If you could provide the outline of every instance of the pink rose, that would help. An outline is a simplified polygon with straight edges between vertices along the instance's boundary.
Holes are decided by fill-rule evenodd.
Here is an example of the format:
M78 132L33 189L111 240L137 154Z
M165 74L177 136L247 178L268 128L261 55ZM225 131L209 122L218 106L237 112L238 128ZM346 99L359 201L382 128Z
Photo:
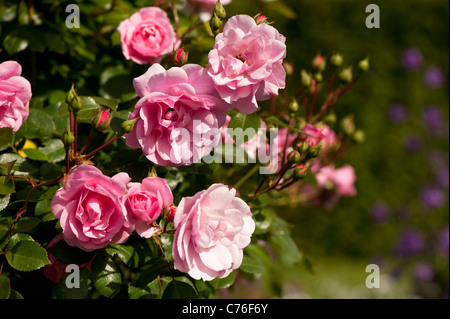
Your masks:
M217 95L211 79L207 74L207 70L195 64L187 64L180 68L174 67L166 71L160 64L153 64L145 74L135 79L133 83L136 91L140 98L134 110L129 119L139 118L130 133L125 135L127 146L134 148L141 148L146 157L156 165L171 166L189 165L198 161L211 152L214 147L220 142L220 128L225 121L225 104Z
M14 132L17 132L23 123L27 119L29 112L29 102L32 96L31 87L30 82L21 76L22 69L20 64L14 61L7 61L0 64L0 128L5 127L12 128Z
M331 166L325 166L321 167L315 175L317 182L319 186L327 189L334 190L337 195L342 196L356 196L356 190L354 185L356 178L355 173L353 167L349 165L346 165L342 167L337 169Z
M175 232L173 246L174 268L187 273L193 278L207 281L228 276L232 271L240 267L243 256L243 248L250 243L252 234L255 230L255 226L249 206L241 199L235 196L237 191L222 184L213 184L209 189L200 192L191 197L184 197L180 202L174 221Z
M140 183L128 183L128 191L124 198L124 203L127 210L130 214L135 224L136 230L139 235L146 238L151 238L158 229L150 225L157 220L163 210L168 209L173 203L173 195L165 179L154 177L147 177Z
M170 53L178 48L180 44L180 40L175 32L165 11L157 7L146 7L133 14L129 19L122 21L117 29L120 35L122 51L126 59L130 59L139 64L146 64L159 62L163 55Z
M214 7L217 1L218 0L188 0L188 3L189 7L193 6L194 7L198 8L200 15L199 15L201 20L205 22L209 20L212 16L213 10L214 12ZM224 5L230 4L232 0L220 0L221 4ZM190 8L189 8L189 11L193 11Z
M110 243L124 243L132 232L134 227L130 222L128 215L122 200L126 190L126 185L131 181L127 173L120 173L111 178L104 175L98 168L88 165L80 165L71 172L63 187L56 191L50 207L54 215L60 222L63 232L64 239L70 246L76 246L86 251L90 251L103 248Z
M307 124L303 129L303 131L310 135L301 135L302 137L302 141L308 143L310 147L316 146L325 136L320 128L313 126L315 125Z
M216 36L214 48L209 52L209 75L213 78L215 86L221 97L229 104L243 113L248 114L255 112L258 107L257 101L266 100L273 96L279 95L277 90L285 87L286 74L281 62L286 55L285 38L273 27L265 23L257 25L254 19L246 15L237 15L230 18L225 25L223 32Z
M339 142L338 138L336 134L329 126L325 125L322 131L324 138L323 136L322 143L322 147L320 155L321 157L325 158L331 153L339 146Z

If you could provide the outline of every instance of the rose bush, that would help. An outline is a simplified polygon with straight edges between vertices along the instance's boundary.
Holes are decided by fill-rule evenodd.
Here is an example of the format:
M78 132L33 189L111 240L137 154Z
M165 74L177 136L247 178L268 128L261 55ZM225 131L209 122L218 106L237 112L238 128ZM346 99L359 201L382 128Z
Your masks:
M34 281L42 272L32 272L43 267L50 297L117 298L147 298L196 297L213 298L221 288L231 287L235 280L268 278L270 286L280 286L279 279L270 275L275 267L296 267L306 260L291 236L290 228L270 204L292 186L301 190L295 197L310 196L302 202L326 206L340 196L355 196L355 172L347 165L335 170L335 161L342 155L341 146L355 142L355 124L349 116L340 129L327 119L336 103L356 82L350 70L337 65L329 71L332 79L339 76L341 83L329 82L324 96L318 94L323 86L312 71L302 70L301 84L293 82L297 93L283 91L293 67L286 63L286 38L263 16L236 15L228 18L221 3L191 1L202 14L183 15L184 7L176 1L156 1L152 7L139 8L125 1L113 2L110 7L93 10L91 5L80 5L86 18L80 30L67 31L53 7L29 7L28 14L41 13L15 38L15 30L5 38L6 54L30 54L29 59L0 63L0 246L2 250L0 282L10 295L19 296L29 271ZM71 290L66 283L65 265L82 267L80 290ZM47 50L51 58L45 68L34 62ZM321 72L325 72L324 63L329 59L320 56ZM216 151L220 161L206 161ZM35 41L34 34L43 35L45 42ZM207 13L212 15L209 24L202 21ZM21 64L29 80L21 76ZM31 99L31 87L39 94ZM247 153L242 159L237 150ZM25 297L33 294L23 289Z

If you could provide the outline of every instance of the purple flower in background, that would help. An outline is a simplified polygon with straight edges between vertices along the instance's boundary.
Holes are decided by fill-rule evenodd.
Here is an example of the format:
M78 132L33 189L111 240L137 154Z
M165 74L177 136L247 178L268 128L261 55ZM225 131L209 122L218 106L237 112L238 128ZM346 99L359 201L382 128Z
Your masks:
M446 126L443 120L444 116L441 108L435 105L429 105L424 108L422 113L422 117L423 121L427 128L429 132L432 136L446 136Z
M402 104L398 103L394 103L389 106L388 113L388 117L391 122L396 123L398 124L406 121L409 117L409 110Z
M383 201L378 201L371 205L371 213L372 219L376 222L381 223L385 222L388 218L390 213L390 209L388 205Z
M431 185L432 186L427 186L422 189L420 193L420 200L424 209L428 211L444 206L446 199L445 193L438 187Z
M446 80L444 73L441 68L437 67L438 66L430 65L425 71L423 75L423 81L424 85L430 88L434 89L441 88L444 84Z
M414 71L418 69L422 66L423 62L423 57L421 52L418 48L414 47L410 47L402 52L401 58L401 62L404 67L409 71Z
M447 227L439 233L438 238L438 249L440 253L444 256L448 256L449 254L449 227Z
M421 282L427 282L431 281L434 277L435 275L435 270L433 266L427 263L422 262L418 262L414 267L413 272L414 277L416 281Z
M405 138L403 142L403 145L406 150L410 152L419 152L423 145L423 141L421 137L419 136L414 135L410 135Z
M437 173L436 176L436 182L442 187L446 189L449 189L449 170L450 169L446 168Z
M419 254L423 251L425 247L425 243L423 235L416 229L409 228L403 230L400 234L394 246L394 252L396 255L405 257L412 256Z

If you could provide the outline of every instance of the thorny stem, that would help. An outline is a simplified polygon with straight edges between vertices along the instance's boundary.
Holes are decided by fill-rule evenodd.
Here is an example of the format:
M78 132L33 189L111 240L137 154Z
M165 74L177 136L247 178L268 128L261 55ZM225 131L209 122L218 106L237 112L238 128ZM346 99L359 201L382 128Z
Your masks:
M154 236L152 237L156 240L155 241L159 247L163 255L163 257L168 267L171 274L172 279L175 280L174 277L173 269L172 268L166 257L164 250L161 244L160 237L158 236Z
M88 154L82 157L85 159L89 158L90 157L99 151L103 149L118 139L119 137L120 136L116 135L104 144L99 147L93 151Z

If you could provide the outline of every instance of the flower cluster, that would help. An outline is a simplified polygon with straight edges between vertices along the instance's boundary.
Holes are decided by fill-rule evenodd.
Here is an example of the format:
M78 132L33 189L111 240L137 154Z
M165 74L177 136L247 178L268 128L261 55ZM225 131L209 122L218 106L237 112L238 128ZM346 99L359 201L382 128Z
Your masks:
M121 261L130 286L129 293L148 284L154 273L174 279L174 269L189 275L191 279L207 281L228 277L243 265L244 249L252 250L270 237L283 236L277 245L281 253L287 248L292 250L290 259L299 262L301 254L281 222L269 224L278 217L270 210L262 213L258 196L284 190L293 198L304 204L322 205L330 209L341 197L356 196L354 169L349 164L336 168L335 163L351 143L361 141L364 133L356 128L352 116L342 119L339 129L332 108L368 68L368 59L359 62L359 72L354 76L352 67L342 68L343 57L338 53L329 58L319 55L313 59L312 71L302 70L299 91L290 99L285 89L288 75L293 75L293 67L284 61L287 53L286 39L261 13L255 16L237 15L227 18L221 2L189 0L185 9L200 12L195 18L210 21L180 28L177 5L162 1L151 7L141 8L115 26L124 60L130 68L112 68L101 75L101 82L108 82L108 77L117 71L132 91L120 99L78 95L74 84L58 105L59 122L46 137L39 142L31 129L14 142L11 136L18 131L29 115L31 85L21 74L21 65L12 60L0 64L0 128L8 128L4 145L13 150L12 160L0 164L7 207L17 180L31 183L31 188L12 225L5 248L5 257L17 220L33 206L55 224L53 237L46 244L46 256L35 268L46 266L44 273L51 281L58 282L63 276L62 268L68 258L61 251L62 244L83 256L77 264L95 273L92 277L99 279L100 258L118 257ZM238 168L237 182L232 168L226 175L212 174L210 180L202 179L201 188L187 179L183 185L173 184L172 173L185 176L191 170L197 174L205 167L199 162L216 152L236 160L235 154L225 154L228 147L245 152L248 163L256 163L250 170ZM191 63L186 48L190 32L200 29L208 36L214 37L205 51L205 64ZM15 174L16 168L26 160L47 162L39 171L43 176L35 179L32 174ZM30 115L39 115L44 122L55 112L36 109ZM33 191L41 188L46 190L34 202ZM327 95L319 107L319 92L325 88ZM112 154L123 160L128 162L115 165ZM265 259L266 249L253 254ZM145 256L139 261L133 257L143 251ZM96 287L104 296L111 297L108 292ZM322 78L329 74L328 86ZM116 149L107 156L105 150ZM146 275L147 267L155 267Z

